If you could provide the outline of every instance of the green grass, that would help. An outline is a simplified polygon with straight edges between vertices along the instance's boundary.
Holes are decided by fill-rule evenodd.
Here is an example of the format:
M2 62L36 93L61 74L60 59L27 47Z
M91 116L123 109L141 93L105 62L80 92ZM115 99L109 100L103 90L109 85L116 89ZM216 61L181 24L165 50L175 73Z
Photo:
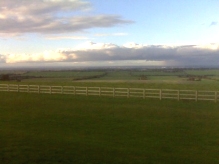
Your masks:
M186 70L179 72L164 72L164 70L147 70L143 71L129 70L116 70L112 71L108 70L103 71L104 70L82 71L37 71L29 72L23 75L41 76L44 78L39 78L27 79L23 80L19 83L15 81L2 81L1 83L23 84L40 85L54 85L71 86L106 87L124 87L135 88L158 89L179 89L183 90L187 89L192 90L208 90L219 91L219 82L218 69L207 69L205 70ZM179 77L176 75L187 74L193 74L202 75L207 74L213 74L212 79L203 79L200 81L188 81L188 78L184 77ZM107 73L105 76L98 78L84 80L80 80L74 81L73 79L77 77L89 77L102 74L106 71ZM139 80L139 78L144 75L148 78L145 80Z
M202 76L206 75L210 76L208 75L215 76L219 76L219 69L204 69L202 70L190 70L184 71L188 74L193 75L198 75Z
M118 80L138 80L138 77L135 77L131 75L129 71L109 71L107 75L107 76L102 77L98 79L95 80L111 80L109 81Z
M177 76L184 75L187 74L183 71L177 71L179 72L175 71L177 72L171 71L172 72L168 71L170 72L160 69L162 70L153 70L137 71L131 71L131 74L134 76Z
M185 79L178 80L168 76L168 77L158 79L142 80L137 80L139 81L133 80L126 81L124 80L107 80L105 81L91 80L73 81L69 78L44 78L23 80L22 82L10 81L0 82L0 84L12 84L27 85L25 84L34 85L42 85L63 86L77 86L98 87L114 87L131 88L135 88L156 89L175 89L188 90L186 89L193 90L206 90L219 91L219 81L217 81L205 79L201 81L188 81Z
M219 139L219 104L211 102L203 102L185 101L148 99L122 98L94 97L63 95L55 95L0 92L0 164L13 163L43 163L111 163L197 163L218 163Z
M84 77L91 76L100 75L104 73L103 71L40 71L36 72L28 72L23 74L23 75L28 76L40 76L48 78L69 78L74 77L72 78L79 77Z

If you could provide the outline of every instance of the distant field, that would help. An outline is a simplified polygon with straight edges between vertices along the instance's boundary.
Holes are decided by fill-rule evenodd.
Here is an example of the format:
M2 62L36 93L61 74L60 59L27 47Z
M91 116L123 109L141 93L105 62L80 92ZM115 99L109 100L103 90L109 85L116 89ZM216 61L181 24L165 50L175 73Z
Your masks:
M112 87L128 87L132 88L137 87L137 88L170 89L187 89L210 90L219 90L219 69L187 69L183 70L175 69L177 70L172 69L168 70L163 69L141 70L119 70L83 70L61 71L32 71L24 72L20 71L15 73L20 74L20 76L30 76L30 78L22 79L19 83L15 81L1 81L1 83L31 84L44 85L63 85L94 86L103 87L101 86ZM194 81L190 78L194 76ZM197 82L195 78L199 78ZM206 76L208 77L201 77Z
M37 77L39 76L49 78L53 78L51 77L58 78L70 78L89 76L99 75L105 73L102 71L38 71L36 72L28 72L23 74L23 75L30 76L37 76Z
M131 76L130 72L128 71L109 71L107 75L108 76L105 76L99 79L95 79L98 80L111 80L109 81L118 80L127 80L125 81L134 80L138 80L138 77Z
M138 71L134 71L130 72L133 74L131 75L138 76L143 76L141 75L150 76L175 76L186 75L186 73L182 70L183 71L165 70L160 69L158 70L146 70Z
M13 163L53 163L123 163L218 163L219 139L219 107L218 103L208 102L204 102L165 100L161 101L152 99L135 99L99 97L74 96L70 95L55 95L0 92L0 164Z
M188 74L197 75L204 75L215 76L219 76L219 69L206 69L204 70L188 70L184 71Z

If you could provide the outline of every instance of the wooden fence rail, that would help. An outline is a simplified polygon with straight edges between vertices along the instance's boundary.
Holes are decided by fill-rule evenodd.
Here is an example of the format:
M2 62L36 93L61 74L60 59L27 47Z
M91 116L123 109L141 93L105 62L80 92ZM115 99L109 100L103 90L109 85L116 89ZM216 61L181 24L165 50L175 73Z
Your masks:
M207 91L187 90L183 90L161 89L155 89L133 88L124 88L102 87L92 87L70 86L58 86L36 85L25 85L5 84L0 84L0 91L13 92L20 92L35 93L56 94L70 94L75 95L96 96L100 96L121 97L125 97L130 98L128 97L149 98L156 98L161 100L164 99L175 99L179 101L180 100L193 100L197 101L202 100L218 102L219 100L219 91Z

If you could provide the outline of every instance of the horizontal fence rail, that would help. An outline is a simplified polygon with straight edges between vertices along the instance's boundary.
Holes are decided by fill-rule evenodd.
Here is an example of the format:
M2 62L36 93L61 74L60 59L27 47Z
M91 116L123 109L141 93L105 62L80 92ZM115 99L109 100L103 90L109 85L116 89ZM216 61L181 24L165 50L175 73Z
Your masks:
M128 97L147 98L154 98L162 100L163 99L175 99L179 101L180 100L192 100L197 101L202 100L218 102L219 100L219 91L207 91L187 90L183 90L161 89L155 89L133 88L124 88L102 87L92 87L70 86L58 86L36 85L25 85L5 84L0 84L0 91L11 92L20 92L35 93L56 94L69 94L76 95L95 96L99 96L120 97L125 97L130 98Z

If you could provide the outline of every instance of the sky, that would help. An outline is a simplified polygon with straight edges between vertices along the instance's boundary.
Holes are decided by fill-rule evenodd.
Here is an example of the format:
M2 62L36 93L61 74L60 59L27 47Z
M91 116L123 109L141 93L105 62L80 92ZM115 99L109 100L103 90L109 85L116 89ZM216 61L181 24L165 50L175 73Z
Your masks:
M9 67L26 67L70 66L74 67L81 66L177 66L219 66L219 0L124 0L20 0L0 0L0 68Z

